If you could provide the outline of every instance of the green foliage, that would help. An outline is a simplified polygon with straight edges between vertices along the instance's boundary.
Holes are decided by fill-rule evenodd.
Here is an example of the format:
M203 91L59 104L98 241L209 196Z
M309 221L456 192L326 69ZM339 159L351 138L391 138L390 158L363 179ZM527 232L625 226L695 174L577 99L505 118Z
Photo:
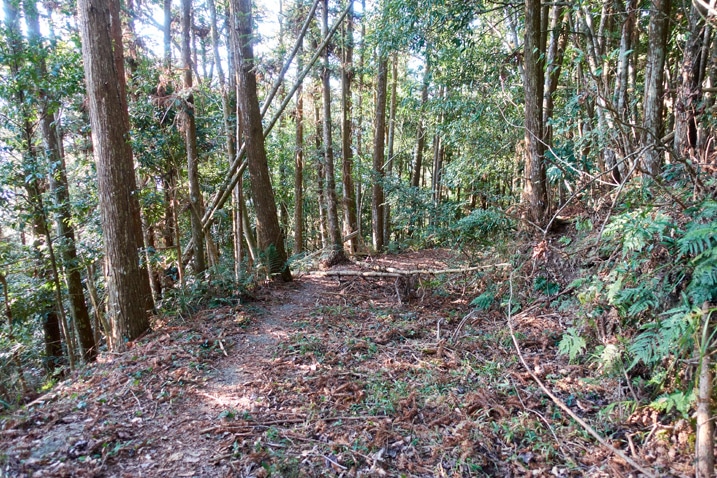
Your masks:
M473 211L467 216L460 219L453 228L453 234L459 244L470 244L480 246L484 246L491 245L503 238L515 230L515 222L504 214L503 212L495 208L479 209Z
M558 348L559 352L564 355L568 355L571 362L575 361L577 357L583 354L586 350L587 345L586 340L582 337L580 335L576 328L570 326L567 330L559 343Z
M489 289L481 294L477 297L471 301L471 305L475 307L478 310L487 310L492 306L495 301L495 292Z
M661 395L657 399L650 403L650 407L668 413L672 411L673 409L679 412L682 417L688 418L690 414L690 409L696 398L694 389L688 392L678 391Z
M551 281L544 276L540 275L534 279L533 290L540 292L548 296L554 295L558 293L560 289L560 284Z

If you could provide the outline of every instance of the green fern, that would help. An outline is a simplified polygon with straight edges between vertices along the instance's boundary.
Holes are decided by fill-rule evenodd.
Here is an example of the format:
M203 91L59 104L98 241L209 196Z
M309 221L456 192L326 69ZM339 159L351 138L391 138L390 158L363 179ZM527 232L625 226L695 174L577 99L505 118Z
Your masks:
M689 416L690 409L696 398L694 391L694 389L687 393L678 390L672 393L664 394L660 396L650 404L650 407L655 408L656 410L668 413L675 408L685 418Z
M559 353L569 356L569 359L572 363L577 357L585 352L587 344L584 338L580 336L576 328L571 327L566 330L558 346Z
M491 307L495 300L495 294L493 290L488 290L483 293L474 299L471 303L477 310L486 310Z
M665 357L669 355L681 356L683 351L692 349L692 340L696 319L701 313L698 308L689 308L689 304L684 297L685 304L664 313L666 319L649 322L642 327L642 331L633 341L628 350L634 359L630 367L631 368L641 361L647 365L653 365L658 363Z

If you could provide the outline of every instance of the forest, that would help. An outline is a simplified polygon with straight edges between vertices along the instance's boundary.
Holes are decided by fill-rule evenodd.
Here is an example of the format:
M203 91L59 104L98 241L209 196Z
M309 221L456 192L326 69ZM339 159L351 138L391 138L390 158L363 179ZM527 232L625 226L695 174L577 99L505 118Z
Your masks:
M417 477L504 476L714 476L714 426L717 272L717 0L503 0L3 0L0 20L0 476Z

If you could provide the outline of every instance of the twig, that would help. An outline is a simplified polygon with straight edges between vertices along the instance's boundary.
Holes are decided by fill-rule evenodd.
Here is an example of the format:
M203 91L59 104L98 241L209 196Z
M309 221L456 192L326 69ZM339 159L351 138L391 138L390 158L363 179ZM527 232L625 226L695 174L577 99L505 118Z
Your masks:
M553 436L557 444L564 456L569 456L572 460L572 455L566 452L566 451L563 447L561 442L552 427L548 420L539 412L533 409L527 407L522 398L511 377L511 383L521 404L525 410L535 414L543 421L550 432Z
M512 340L519 359L524 368L545 394L561 409L566 413L601 444L610 451L622 459L634 468L650 478L657 478L654 473L641 465L621 451L610 444L596 431L590 425L577 415L561 400L550 391L528 365L523 355L516 337L512 321L512 312L511 307L513 295L512 271L509 277L510 294L508 303L507 320Z
M456 328L452 336L451 337L451 342L455 342L456 341L461 330L469 319L472 318L476 310L472 309L467 315L466 314Z
M218 340L220 347L225 356L228 357L228 355L223 344L221 340Z

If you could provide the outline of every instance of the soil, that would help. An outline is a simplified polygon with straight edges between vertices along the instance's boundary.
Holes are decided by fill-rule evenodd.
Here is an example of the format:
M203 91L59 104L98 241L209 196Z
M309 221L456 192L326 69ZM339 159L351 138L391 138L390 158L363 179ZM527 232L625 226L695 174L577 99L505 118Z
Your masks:
M498 281L503 273L486 261L486 273L426 274L410 278L345 276L308 273L287 284L267 284L256 290L254 302L203 310L191 316L157 319L153 331L121 354L103 353L98 363L84 368L46 394L0 422L0 477L181 477L356 476L639 476L625 463L595 442L549 400L517 361L505 317L499 306L478 312L471 303L491 280ZM685 422L663 424L658 413L648 409L632 414L619 408L631 391L620 379L594 378L595 370L572 364L557 352L557 342L571 321L569 312L558 312L545 300L513 317L517 338L532 369L568 406L602 432L618 448L660 475L684 476L693 473L689 455L690 428ZM370 259L330 270L443 269L466 267L450 250L432 250Z

